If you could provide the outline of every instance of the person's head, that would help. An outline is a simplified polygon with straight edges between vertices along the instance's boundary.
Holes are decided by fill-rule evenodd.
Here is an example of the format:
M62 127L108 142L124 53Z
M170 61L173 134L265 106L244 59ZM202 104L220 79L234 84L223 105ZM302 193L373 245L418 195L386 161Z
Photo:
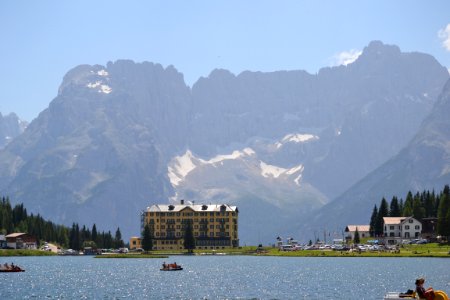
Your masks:
M416 280L415 284L418 285L424 284L425 281L424 278L420 278L416 279Z

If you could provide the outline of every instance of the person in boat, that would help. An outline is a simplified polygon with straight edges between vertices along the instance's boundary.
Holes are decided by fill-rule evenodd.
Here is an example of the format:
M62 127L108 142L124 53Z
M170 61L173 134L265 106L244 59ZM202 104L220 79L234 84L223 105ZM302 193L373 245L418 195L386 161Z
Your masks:
M163 265L163 269L166 269L167 267L166 263L164 261L162 267Z
M416 285L416 292L418 295L420 299L422 299L433 300L435 297L434 291L432 287L430 287L427 289L424 288L425 279L423 278L418 278L415 283Z

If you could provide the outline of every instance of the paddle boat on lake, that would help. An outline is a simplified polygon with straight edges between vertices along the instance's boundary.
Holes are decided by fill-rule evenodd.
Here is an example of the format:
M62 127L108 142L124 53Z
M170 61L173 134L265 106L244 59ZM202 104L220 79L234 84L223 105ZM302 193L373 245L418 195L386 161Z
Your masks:
M416 292L409 293L389 292L385 295L383 299L386 300L400 300L417 299L421 299L416 293ZM449 300L448 296L445 292L440 290L436 290L435 292L434 290L434 300Z
M167 264L164 262L161 269L159 270L164 271L176 271L183 270L183 268L175 262L172 264Z
M0 272L4 273L9 272L24 272L25 270L20 267L13 264L9 265L6 262L4 265L0 265Z

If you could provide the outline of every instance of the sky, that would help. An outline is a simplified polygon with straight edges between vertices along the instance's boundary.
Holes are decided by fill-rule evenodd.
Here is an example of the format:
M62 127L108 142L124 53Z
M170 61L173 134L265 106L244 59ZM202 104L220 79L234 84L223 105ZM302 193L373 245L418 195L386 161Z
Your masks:
M120 59L130 59L136 62L148 61L161 64L165 67L172 65L183 74L187 84L191 86L201 77L206 77L216 68L228 69L236 75L246 70L267 72L282 70L305 70L312 74L317 73L320 68L351 63L371 41L376 40L399 46L403 52L423 52L434 56L443 66L450 68L450 1L386 0L371 1L367 0L255 1L218 0L214 1L187 0L181 1L148 1L132 0L128 1L102 0L51 1L1 0L0 6L0 114L5 115L14 112L23 120L32 121L56 96L64 75L71 69L80 64L103 64Z

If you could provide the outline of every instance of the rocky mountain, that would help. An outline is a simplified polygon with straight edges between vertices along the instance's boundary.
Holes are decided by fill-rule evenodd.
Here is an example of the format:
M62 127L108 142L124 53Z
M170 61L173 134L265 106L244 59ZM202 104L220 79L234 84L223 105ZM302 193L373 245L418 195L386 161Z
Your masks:
M0 112L0 149L4 148L5 146L24 131L28 124L27 122L20 120L16 114L12 113L8 114L9 115L3 116Z
M445 185L450 183L450 117L450 81L447 82L432 111L422 123L418 132L406 146L395 156L365 177L335 200L322 208L310 219L306 228L317 228L325 219L330 230L350 224L368 224L374 204L378 206L383 196L390 201L393 196L404 198L408 191L419 192L426 190L440 191Z
M240 235L242 243L270 242L278 234L298 234L298 228L310 213L327 203L401 150L417 132L421 123L431 110L448 76L448 71L429 55L418 53L402 53L398 47L372 42L364 50L362 55L351 65L323 69L313 75L303 71L243 72L237 76L225 70L215 70L206 78L200 78L191 89L184 83L183 75L171 66L164 68L157 64L121 60L104 66L80 65L67 73L54 100L28 127L24 132L0 151L0 192L8 195L17 202L24 202L29 210L69 225L74 221L89 225L95 222L101 230L120 226L124 237L139 234L139 211L152 204L184 199L197 202L229 202L238 206L240 211Z
M45 110L29 126L25 132L8 145L0 154L0 189L18 202L24 202L29 210L44 215L52 220L70 225L74 221L89 225L95 222L98 227L113 230L120 226L124 235L139 234L139 213L152 202L166 202L169 188L166 178L167 168L166 161L184 144L190 94L181 74L171 67L165 69L160 65L148 63L136 64L130 61L119 61L106 66L79 66L68 72L60 87L58 95Z

